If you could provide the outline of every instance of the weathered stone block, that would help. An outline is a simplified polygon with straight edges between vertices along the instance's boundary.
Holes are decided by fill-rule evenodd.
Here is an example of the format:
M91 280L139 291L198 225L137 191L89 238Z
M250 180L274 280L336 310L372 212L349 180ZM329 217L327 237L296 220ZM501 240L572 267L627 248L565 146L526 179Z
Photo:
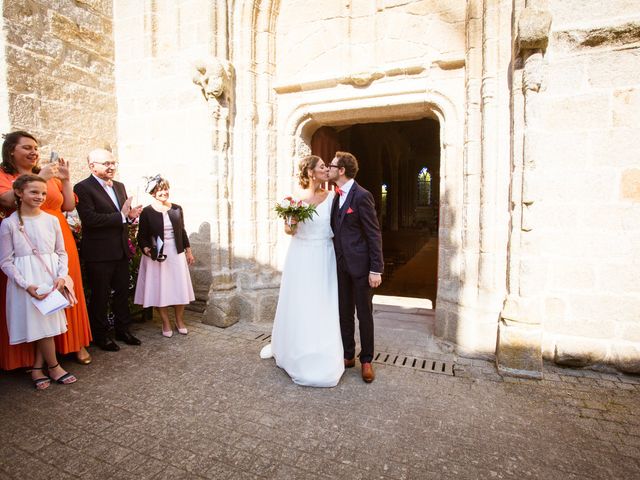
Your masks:
M16 95L9 93L9 100L10 109L9 113L12 125L30 126L34 126L38 124L38 116L40 104L39 100L30 96L22 95Z
M597 266L597 287L600 292L605 293L609 293L620 294L624 293L631 294L640 294L640 269L636 266L632 266L627 263L609 262Z
M598 24L606 24L612 16L612 12L616 12L621 15L632 17L640 15L640 6L636 0L609 0L606 2L593 2L589 0L582 0L578 1L554 1L548 2L550 11L554 19L554 28L560 28L564 25L585 24L597 25Z
M602 340L573 336L557 335L553 359L555 363L566 366L575 367L583 367L604 362L607 356L608 346L608 342Z
M554 34L556 40L556 44L562 49L571 50L576 50L584 48L603 47L611 48L636 43L640 38L640 23L633 18L626 22L622 21L607 25L600 25L592 23L582 28L575 28L572 26L566 30L558 31Z
M528 7L523 10L518 21L518 41L520 50L529 49L545 49L548 44L550 30L552 18L549 12Z
M554 291L573 291L590 290L594 288L595 284L595 276L593 266L587 263L583 260L562 260L551 263L551 271L549 277L551 279L550 288Z
M546 261L539 257L526 257L521 260L519 276L520 280L520 293L523 295L534 295L545 288L548 276L548 265ZM532 300L526 300L527 309L521 309L521 313L528 312L524 315L531 320L537 316L536 302Z
M417 2L408 2L405 0L385 0L384 4L386 8L396 5L406 5L407 12L414 15L426 16L431 15L446 19L448 23L464 22L465 18L465 3L461 2L444 2L440 0L424 0ZM473 8L472 4L466 8Z
M590 133L589 135L592 146L592 153L594 161L599 163L604 162L613 167L625 167L638 165L639 157L637 146L637 141L640 136L640 129L637 124L628 124L623 128L607 129Z
M589 59L588 70L589 82L592 87L599 88L615 88L626 87L637 85L638 71L637 65L640 63L640 52L636 49L625 49L617 51L603 51L605 52L590 55Z
M601 188L597 185L614 185L618 176L617 172L612 169L604 169L600 168L596 174L590 171L578 172L573 171L569 180L566 175L559 175L557 171L549 171L539 175L541 183L542 196L537 198L550 203L563 203L568 204L581 202L583 206L590 204L600 205L606 202L611 202L615 195L611 189Z
M640 169L629 169L622 172L621 183L621 195L624 200L630 200L636 202L640 202Z
M566 318L566 307L565 302L563 298L555 297L550 297L545 300L545 313L544 322L545 326L550 326L556 324L560 324L564 322Z
M637 343L640 345L640 312L636 321L626 322L619 322L616 329L618 338L625 341Z
M613 93L613 127L619 127L636 126L640 125L640 88L632 88L630 89L618 90Z
M572 333L578 335L595 338L611 338L615 336L617 322L636 322L640 320L640 299L636 296L609 295L601 294L571 294L566 296L567 303L571 310L571 315L563 327L566 334Z
M610 357L610 361L615 367L624 372L637 374L640 373L640 343L633 343L621 341L613 344L611 349L612 353Z
M545 69L545 94L550 95L573 95L583 93L588 90L587 63L587 59L574 56L562 59L554 59L550 60ZM566 154L570 152L565 150ZM579 146L577 143L573 145Z
M114 48L110 22L103 22L101 31L97 30L94 25L86 25L78 23L66 17L55 12L52 12L51 19L51 30L52 34L64 42L82 48L89 48L94 51L103 58L113 58Z
M494 359L495 355L498 321L499 312L491 312L478 308L472 308L458 307L458 311L452 316L455 320L455 330L453 322L449 326L450 328L449 335L453 340L446 338L447 340L452 341L458 346L455 349L466 356L475 356ZM483 307L487 305L483 303Z
M445 302L439 300L438 307L435 311L435 315L434 334L439 337L445 338L447 330L447 313L445 307Z
M541 317L538 304L539 300L532 298L526 298L514 295L509 295L504 304L501 314L502 321L511 324L518 324L520 323L532 325L539 325L541 322Z
M436 309L436 335L448 341L457 342L457 337L459 316L456 310L457 306L451 302L447 302L449 305L440 305L445 302L441 302L438 309ZM440 306L443 307L442 313L439 312Z
M209 268L203 267L197 268L191 268L190 272L194 289L200 291L204 291L208 292L211 286L212 281L213 277L211 272Z
M611 125L610 110L610 98L608 94L600 93L590 93L588 94L557 98L547 98L540 101L539 122L547 131L556 132L595 130L609 129Z
M252 301L238 294L238 292L219 292L211 291L208 302L202 318L203 323L223 328L229 327L241 320L248 321L253 321L254 307Z
M270 295L266 294L264 295L260 295L259 298L258 317L257 321L262 322L269 323L274 321L278 300L278 294L272 294Z
M211 280L211 288L216 291L226 291L234 289L237 287L236 277L232 274L227 272L219 272L215 270L211 272L212 277Z
M508 323L503 320L499 324L496 357L496 365L499 373L504 376L542 379L542 331L538 326L532 325Z

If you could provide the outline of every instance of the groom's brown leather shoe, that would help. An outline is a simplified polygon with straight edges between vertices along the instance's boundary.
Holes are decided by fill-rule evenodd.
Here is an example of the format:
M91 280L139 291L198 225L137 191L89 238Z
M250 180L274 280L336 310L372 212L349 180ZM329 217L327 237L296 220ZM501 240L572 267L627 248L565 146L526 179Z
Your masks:
M355 365L355 358L351 358L353 359L344 359L344 367L347 368L353 368Z
M362 379L367 383L371 383L375 378L375 374L371 363L362 363Z

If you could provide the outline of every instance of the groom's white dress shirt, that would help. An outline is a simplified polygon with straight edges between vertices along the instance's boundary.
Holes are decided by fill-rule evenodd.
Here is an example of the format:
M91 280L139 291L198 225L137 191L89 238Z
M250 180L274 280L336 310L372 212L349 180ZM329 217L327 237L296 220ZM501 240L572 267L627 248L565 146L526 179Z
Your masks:
M345 183L341 188L342 194L340 195L339 202L339 208L342 208L343 205L346 200L348 194L350 190L354 183L354 179L351 179Z

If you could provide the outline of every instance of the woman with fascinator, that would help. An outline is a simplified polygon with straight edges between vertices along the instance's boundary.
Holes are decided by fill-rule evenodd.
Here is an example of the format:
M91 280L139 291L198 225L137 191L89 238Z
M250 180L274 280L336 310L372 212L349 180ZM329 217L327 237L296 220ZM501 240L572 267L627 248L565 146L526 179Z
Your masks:
M145 191L153 197L153 202L142 210L139 221L137 241L144 255L141 260L135 294L134 302L145 307L157 307L162 321L162 335L168 338L172 336L173 332L168 313L170 306L174 307L176 328L180 334L186 335L188 331L184 323L184 306L195 299L188 267L195 262L184 226L183 208L169 201L170 183L159 174L148 180Z

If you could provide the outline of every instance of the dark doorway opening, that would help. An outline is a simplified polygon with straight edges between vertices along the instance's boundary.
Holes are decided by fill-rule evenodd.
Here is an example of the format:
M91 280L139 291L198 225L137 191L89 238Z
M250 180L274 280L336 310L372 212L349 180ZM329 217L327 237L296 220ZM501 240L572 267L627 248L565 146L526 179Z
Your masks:
M355 154L361 168L355 180L373 194L383 234L383 246L385 261L383 284L375 293L385 295L424 298L431 300L435 309L437 286L439 202L440 182L440 126L437 120L426 118L420 120L362 124L339 127L324 126L315 132L311 141L312 153L320 155L328 164L337 150L345 150Z

